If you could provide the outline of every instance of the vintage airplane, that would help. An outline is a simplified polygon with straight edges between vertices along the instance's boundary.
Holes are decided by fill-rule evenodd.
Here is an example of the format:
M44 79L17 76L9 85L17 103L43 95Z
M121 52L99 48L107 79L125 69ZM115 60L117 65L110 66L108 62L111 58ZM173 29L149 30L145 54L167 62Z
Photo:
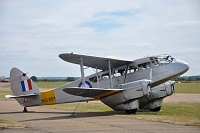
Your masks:
M15 98L24 108L23 112L26 112L28 107L34 106L76 102L82 101L99 100L114 110L119 111L125 111L130 114L131 113L136 113L138 108L143 109L154 111L159 111L161 108L163 99L168 96L172 95L174 92L174 86L175 82L170 80L171 79L182 74L186 72L189 68L188 64L180 60L174 58L169 55L164 55L154 56L138 59L131 61L97 57L91 56L82 55L70 53L65 53L58 56L65 61L76 64L80 64L81 78L73 82L64 85L57 88L44 91L40 91L31 79L23 72L16 68L12 68L10 74L10 79L11 89L14 95L6 95L5 98ZM95 69L95 73L86 77L84 73L84 66L90 67Z

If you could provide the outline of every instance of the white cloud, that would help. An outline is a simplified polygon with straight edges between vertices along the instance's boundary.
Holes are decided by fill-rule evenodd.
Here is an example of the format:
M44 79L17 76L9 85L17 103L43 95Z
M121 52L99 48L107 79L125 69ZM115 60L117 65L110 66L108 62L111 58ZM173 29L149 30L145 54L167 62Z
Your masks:
M170 27L176 28L183 27L200 27L200 20L188 20L188 21L174 22L167 23L165 26Z
M37 19L33 20L34 19L30 20L30 23L34 25L61 25L64 23L62 22L51 19Z
M148 1L113 1L108 1L104 0L98 1L88 0L87 2L78 0L72 1L27 1L29 2L7 0L0 4L0 56L5 58L0 58L0 66L8 75L10 67L15 66L40 76L66 76L67 74L76 76L79 75L79 66L69 64L59 59L58 56L60 53L71 52L105 57L109 56L132 60L143 56L139 51L145 55L155 55L167 53L173 56L181 59L193 65L196 64L190 59L194 59L200 58L198 54L200 50L199 45L200 40L199 36L200 32L200 18L199 14L200 10L198 1L158 1L153 3ZM196 74L197 69L192 69L196 67L192 66L187 75L192 75Z

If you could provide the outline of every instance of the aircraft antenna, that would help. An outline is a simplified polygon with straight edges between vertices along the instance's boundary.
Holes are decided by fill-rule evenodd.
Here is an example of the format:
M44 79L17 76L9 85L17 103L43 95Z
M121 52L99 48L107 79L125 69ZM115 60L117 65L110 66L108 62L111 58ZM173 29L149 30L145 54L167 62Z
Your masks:
M139 49L138 51L145 57L145 56Z

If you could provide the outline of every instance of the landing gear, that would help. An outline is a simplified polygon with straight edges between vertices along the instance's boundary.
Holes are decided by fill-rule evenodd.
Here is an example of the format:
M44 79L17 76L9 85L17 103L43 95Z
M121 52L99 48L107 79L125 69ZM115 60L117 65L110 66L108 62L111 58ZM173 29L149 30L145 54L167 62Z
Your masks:
M130 110L126 110L126 114L136 114L137 110L138 109L132 109Z
M150 109L150 111L155 112L157 112L161 110L161 106L155 108L154 109Z
M24 103L23 104L24 108L23 112L28 112L28 111L25 104L26 104L27 100L26 96L24 99Z
M27 108L25 106L23 112L28 112Z

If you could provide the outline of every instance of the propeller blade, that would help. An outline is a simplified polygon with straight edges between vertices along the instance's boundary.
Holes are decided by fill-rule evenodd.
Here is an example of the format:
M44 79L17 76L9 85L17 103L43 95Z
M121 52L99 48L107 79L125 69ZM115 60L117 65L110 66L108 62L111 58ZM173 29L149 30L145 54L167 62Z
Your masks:
M150 68L149 79L150 80L152 80L152 68Z

